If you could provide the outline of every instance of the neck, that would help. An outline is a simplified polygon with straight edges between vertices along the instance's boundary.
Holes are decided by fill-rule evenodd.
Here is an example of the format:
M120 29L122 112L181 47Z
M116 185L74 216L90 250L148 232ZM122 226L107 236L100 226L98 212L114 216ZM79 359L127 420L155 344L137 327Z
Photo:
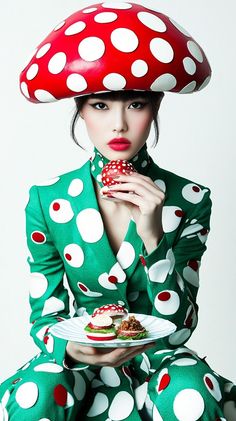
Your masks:
M94 150L92 155L90 159L91 165L90 164L91 173L94 178L99 186L103 188L103 185L101 179L101 173L102 169L110 160L100 153L94 146ZM138 173L143 174L143 175L147 174L149 167L152 161L152 159L148 153L147 151L147 147L146 142L140 150L139 150L137 154L130 159L128 161L133 164Z

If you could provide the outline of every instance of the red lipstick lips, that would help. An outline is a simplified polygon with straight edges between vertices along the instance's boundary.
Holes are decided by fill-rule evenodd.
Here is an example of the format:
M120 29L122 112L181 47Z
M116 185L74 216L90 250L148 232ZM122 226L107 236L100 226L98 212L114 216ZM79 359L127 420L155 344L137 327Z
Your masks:
M108 142L108 146L109 145L111 149L119 151L125 150L129 148L131 144L131 143L128 139L124 138L114 138Z
M111 140L107 143L110 144L114 144L112 143L118 144L116 143L120 144L119 143L125 144L123 143L130 144L130 141L128 139L124 138L115 138Z

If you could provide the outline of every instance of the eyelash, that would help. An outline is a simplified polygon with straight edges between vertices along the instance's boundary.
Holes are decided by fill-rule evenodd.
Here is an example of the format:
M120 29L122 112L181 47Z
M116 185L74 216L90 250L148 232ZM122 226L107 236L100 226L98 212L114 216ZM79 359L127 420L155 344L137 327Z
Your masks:
M90 104L90 105L97 110L105 111L104 110L104 108L98 108L95 106L100 105L107 105L101 102L96 102L98 103ZM142 106L139 108L135 108L135 110L139 110L144 108L145 107L147 103L140 102L136 101L138 102L134 102L131 104L129 105L138 104Z

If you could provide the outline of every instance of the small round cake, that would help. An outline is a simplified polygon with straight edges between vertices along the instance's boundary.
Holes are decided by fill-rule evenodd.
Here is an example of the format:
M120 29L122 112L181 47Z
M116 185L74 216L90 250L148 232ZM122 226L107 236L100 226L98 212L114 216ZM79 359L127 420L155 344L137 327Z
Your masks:
M117 337L118 339L127 340L137 340L142 339L147 337L148 333L147 331L135 317L136 316L133 315L129 316L128 320L123 320L119 326L117 328Z
M116 338L116 331L112 318L107 315L98 315L96 316L91 318L91 321L85 326L84 330L88 339L94 340L97 341L104 341L111 340Z
M137 172L133 165L133 164L126 160L118 159L120 160L113 160L109 162L103 167L101 175L102 182L104 186L104 187L101 188L100 193L102 197L102 198L116 201L120 201L120 199L114 197L108 187L112 185L121 184L119 181L115 180L114 181L114 177L121 175L128 175L132 172Z
M113 304L107 304L95 309L92 315L92 318L99 316L104 315L111 317L113 321L124 318L128 313L127 309L125 309L125 307L119 304Z

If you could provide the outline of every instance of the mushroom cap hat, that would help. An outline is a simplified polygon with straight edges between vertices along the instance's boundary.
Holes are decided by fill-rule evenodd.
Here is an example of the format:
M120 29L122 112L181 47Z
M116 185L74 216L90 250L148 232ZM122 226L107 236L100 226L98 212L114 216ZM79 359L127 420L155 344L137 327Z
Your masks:
M207 85L211 77L211 68L203 49L182 26L166 15L143 5L129 2L115 1L107 1L86 7L74 13L58 24L46 38L39 44L33 57L20 74L20 90L29 101L36 103L51 102L65 98L75 97L97 93L122 90L130 90L162 92L190 93L199 91Z

